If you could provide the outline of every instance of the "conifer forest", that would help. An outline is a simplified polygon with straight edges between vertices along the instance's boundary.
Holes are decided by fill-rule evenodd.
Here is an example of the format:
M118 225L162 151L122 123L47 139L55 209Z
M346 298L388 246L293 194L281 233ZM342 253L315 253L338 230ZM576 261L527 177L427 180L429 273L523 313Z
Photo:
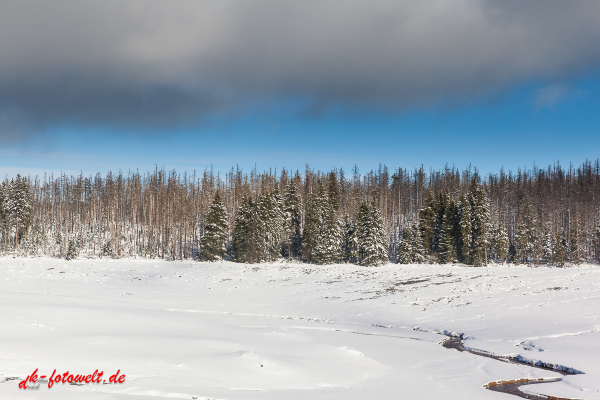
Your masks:
M133 257L211 260L229 259L236 262L255 263L285 259L317 264L352 263L369 266L387 263L462 263L479 266L492 262L504 262L561 265L600 261L600 163L598 159L576 167L556 165L482 175L475 167L462 171L451 167L427 171L423 168L390 170L385 166L366 172L337 170L322 172L306 167L305 171L243 171L235 168L224 174L209 169L198 175L159 169L143 174L137 172L71 176L17 177L3 182L0 190L1 224L0 252L5 255L46 255L71 259L78 257Z

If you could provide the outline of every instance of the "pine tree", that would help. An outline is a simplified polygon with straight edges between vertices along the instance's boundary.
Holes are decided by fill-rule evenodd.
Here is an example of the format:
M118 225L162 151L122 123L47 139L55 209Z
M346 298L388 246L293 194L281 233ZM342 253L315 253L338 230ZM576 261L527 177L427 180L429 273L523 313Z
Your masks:
M493 238L491 242L492 249L494 257L501 260L503 264L508 255L509 240L507 230L500 221L493 231Z
M554 257L553 252L555 246L551 235L548 229L545 229L542 241L541 248L542 259L545 263L549 264L553 262Z
M517 251L516 245L514 240L510 240L509 243L507 259L508 262L514 262L518 264Z
M282 236L284 221L284 216L282 208L282 202L277 188L273 193L263 193L259 198L257 206L257 211L264 238L264 253L261 258L267 261L272 261L276 259L280 253L282 242Z
M339 181L337 175L335 171L331 171L328 176L328 182L327 195L330 203L335 213L339 212L341 204L341 189Z
M441 263L452 263L457 261L457 250L456 237L457 235L455 231L457 210L456 211L456 206L450 197L448 193L444 193L444 195L441 199L444 203L442 207L441 207L444 211L442 218L441 226L439 230L438 249L438 256Z
M568 259L571 263L578 264L580 263L579 248L579 230L577 220L575 220L572 224L569 234L568 251Z
M431 191L429 191L425 199L423 208L419 212L419 224L421 231L421 235L423 242L423 246L427 254L431 254L432 252L437 219L437 209L435 201Z
M70 240L69 241L68 248L66 256L66 260L72 260L76 258L77 257L77 253L75 243L72 239Z
M347 263L357 263L357 249L356 230L354 224L349 220L349 216L345 215L343 225L342 232L343 230L342 237L341 256L343 261Z
M283 253L283 257L291 259L300 257L300 255L302 248L302 233L301 229L302 217L302 203L299 191L294 179L290 179L285 195L284 204L284 215L285 219L284 226Z
M472 221L471 225L472 231L472 261L474 266L481 266L484 262L487 266L487 250L489 246L489 225L491 220L489 210L489 202L483 186L479 185L475 179L473 179L471 185L469 193L469 198L471 205L471 215Z
M255 204L249 196L245 195L242 199L240 206L237 211L236 217L234 223L232 249L232 260L238 262L259 262L254 260L258 257L253 253L256 253L255 244L256 239L253 236L255 235L254 228L256 221L256 216Z
M111 241L109 238L108 240L106 240L101 250L102 255L107 256L112 256L113 254L113 250L112 246ZM60 236L58 236L57 239L57 244L59 243L58 240L59 239L62 241L60 238Z
M323 225L314 249L313 260L316 262L324 264L332 264L338 262L341 258L342 233L339 221L334 208L334 204L326 204L324 212L324 218Z
M302 257L305 261L312 262L313 260L313 252L322 229L324 220L324 208L327 201L323 186L321 182L319 182L316 190L309 195L303 233L303 244Z
M6 182L2 182L0 185L0 223L4 221L6 214L6 201L7 189Z
M396 253L396 262L399 264L408 264L412 263L412 255L413 253L411 237L410 233L410 229L408 228L402 229L397 248Z
M199 259L204 260L213 261L225 258L227 237L228 231L228 224L227 213L223 204L219 191L217 191L207 217L203 234L200 240L199 253Z
M557 232L554 243L554 260L557 266L562 267L564 266L567 260L567 248L568 246L566 237L563 233Z
M467 264L473 264L474 259L473 248L473 231L472 226L471 205L466 195L460 197L458 208L460 233L459 248L460 251L459 260Z
M374 202L371 207L364 203L360 206L357 218L357 237L358 259L360 265L369 266L373 266L387 263L389 261L387 251L387 241L380 212Z
M524 263L531 259L538 260L541 252L541 247L538 240L536 227L537 225L537 221L535 217L533 208L529 202L525 201L522 207L515 237L518 252L518 256Z
M417 224L412 224L404 229L403 228L396 254L396 263L403 264L422 263L425 259L423 245L420 230Z
M414 263L423 263L425 260L425 253L418 223L412 225L410 232L410 237L412 253L411 262Z
M16 179L11 181L10 185L8 187L8 192L5 196L4 203L6 214L10 222L14 229L15 235L14 243L16 248L22 237L26 233L27 229L31 222L32 214L32 195L26 178L22 178L19 174Z
M457 261L456 248L454 234L454 222L449 216L445 215L441 230L439 242L439 260L441 264L448 263L453 263Z

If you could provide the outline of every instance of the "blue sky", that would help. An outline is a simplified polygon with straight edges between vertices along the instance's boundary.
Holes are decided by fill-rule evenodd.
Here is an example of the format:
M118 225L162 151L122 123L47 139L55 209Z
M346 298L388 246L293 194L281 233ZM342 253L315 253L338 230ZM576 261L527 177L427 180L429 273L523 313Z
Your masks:
M544 14L509 1L500 10L484 1L430 2L447 13L440 31L406 40L406 33L430 32L439 15L412 5L396 10L396 3L380 0L378 11L353 3L346 18L357 23L335 25L329 20L318 21L320 3L273 10L273 2L257 1L253 7L270 11L251 18L238 9L210 9L218 23L210 33L224 38L213 49L196 45L208 32L198 31L195 24L181 28L183 15L204 14L194 3L182 2L183 12L163 21L161 12L147 7L122 17L110 37L88 26L121 12L114 2L101 10L89 10L65 0L48 12L48 26L73 24L84 37L65 50L62 30L37 40L33 34L8 46L0 40L0 55L15 61L7 68L0 68L0 174L91 173L123 170L151 171L156 165L184 172L212 167L225 172L237 164L244 169L304 169L305 164L320 170L358 166L362 173L385 163L391 169L420 167L439 169L448 163L462 169L471 164L486 173L555 163L569 164L600 157L600 52L595 44L600 35L595 3L566 9L554 1ZM403 14L392 20L385 36L375 28L391 10ZM241 26L267 26L262 30L244 32L250 39L223 34ZM315 33L306 37L288 26L314 23ZM162 26L161 35L146 30L140 14ZM2 15L31 15L17 6ZM62 21L61 7L71 7L70 19ZM367 28L357 34L347 26L363 23ZM20 24L3 28L17 38ZM181 44L182 34L195 36L196 40ZM523 16L519 26L512 26L515 14ZM233 11L240 11L236 20L229 17ZM39 55L40 42L48 49ZM557 17L564 23L554 30Z
M62 171L91 173L124 170L152 170L155 164L180 171L200 171L211 166L220 170L227 170L236 164L249 171L256 164L259 169L282 168L303 170L306 163L315 169L328 170L341 167L348 171L356 164L363 173L384 163L390 168L413 168L423 164L427 168L441 168L447 163L462 169L471 164L484 172L497 172L502 166L507 170L515 170L519 167L546 166L555 162L579 164L586 160L600 157L600 77L590 76L561 87L561 94L550 102L540 103L540 93L548 88L541 85L525 85L496 99L487 99L450 108L441 106L398 113L359 110L356 114L335 112L320 116L294 116L284 110L252 113L234 118L217 118L194 127L181 128L168 131L140 131L117 129L58 127L28 141L7 146L1 151L6 175L12 171Z

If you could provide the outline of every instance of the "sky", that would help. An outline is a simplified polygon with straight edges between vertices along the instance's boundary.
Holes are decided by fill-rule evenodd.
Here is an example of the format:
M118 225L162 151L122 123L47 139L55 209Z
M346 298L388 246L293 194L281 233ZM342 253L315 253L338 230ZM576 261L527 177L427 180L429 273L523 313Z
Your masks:
M363 173L385 163L390 169L473 165L484 173L560 163L566 165L600 157L600 2L459 0L388 1L322 0L282 1L184 0L134 0L104 1L59 0L47 1L0 1L0 176L31 175L60 172L93 174L122 170L152 171L156 165L182 172L214 168L226 172L230 167L303 170L306 164L320 170L358 166Z

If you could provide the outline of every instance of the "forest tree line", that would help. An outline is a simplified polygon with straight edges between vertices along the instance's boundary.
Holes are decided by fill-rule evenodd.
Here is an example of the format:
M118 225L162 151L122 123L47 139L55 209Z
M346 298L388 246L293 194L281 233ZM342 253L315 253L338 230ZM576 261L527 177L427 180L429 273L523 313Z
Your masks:
M323 172L306 167L305 171L265 171L232 169L224 174L209 169L198 175L158 169L144 174L135 172L88 176L82 174L5 179L0 186L0 253L7 255L49 255L59 257L141 257L173 259L227 259L248 263L270 261L282 258L322 264L342 262L375 265L387 262L411 263L424 262L482 265L490 261L559 264L600 261L600 161L564 168L558 163L551 166L482 175L474 167L461 171L453 167L427 171L423 168L389 170L385 165L362 175L356 167L348 175L343 169Z

